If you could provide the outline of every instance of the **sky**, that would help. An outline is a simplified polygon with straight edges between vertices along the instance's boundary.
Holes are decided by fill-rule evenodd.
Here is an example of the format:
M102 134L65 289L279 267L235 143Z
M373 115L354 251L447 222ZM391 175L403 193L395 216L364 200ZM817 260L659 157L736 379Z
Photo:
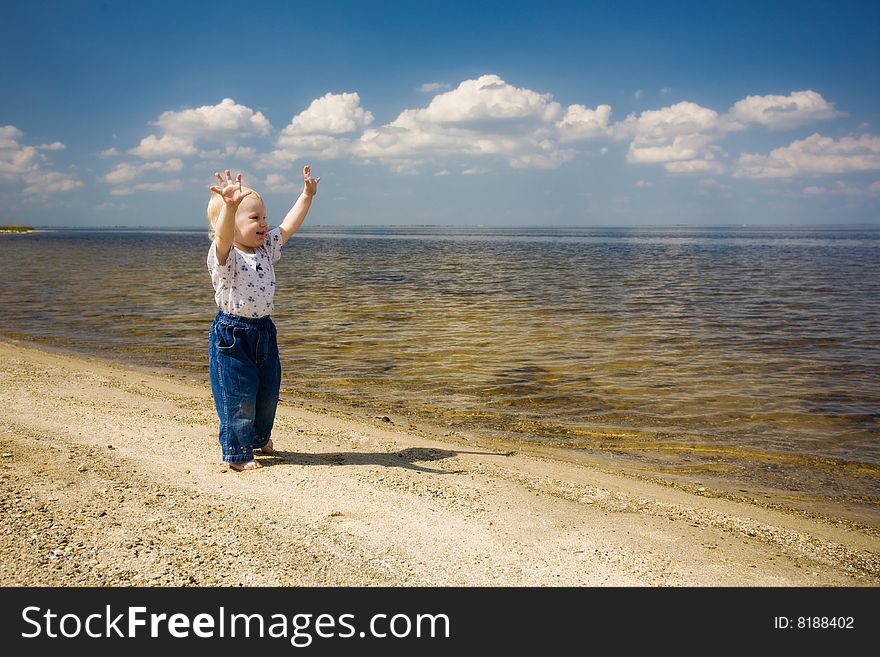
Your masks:
M562 226L880 224L880 2L577 2L459 1L293 2L12 2L2 0L4 36L0 43L0 195L0 224L202 228L214 172L229 168L264 197L270 224L278 225L302 189L302 166L308 163L322 182L306 223L316 225Z

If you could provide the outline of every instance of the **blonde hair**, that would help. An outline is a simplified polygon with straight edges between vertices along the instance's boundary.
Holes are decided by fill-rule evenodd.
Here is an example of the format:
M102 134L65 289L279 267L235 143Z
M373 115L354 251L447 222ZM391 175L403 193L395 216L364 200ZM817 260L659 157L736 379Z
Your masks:
M207 207L207 217L210 224L209 235L208 233L209 240L213 241L215 237L215 226L224 204L222 196L217 193L212 191ZM262 197L253 189L242 187L242 192L252 191L246 198L254 198L264 204Z

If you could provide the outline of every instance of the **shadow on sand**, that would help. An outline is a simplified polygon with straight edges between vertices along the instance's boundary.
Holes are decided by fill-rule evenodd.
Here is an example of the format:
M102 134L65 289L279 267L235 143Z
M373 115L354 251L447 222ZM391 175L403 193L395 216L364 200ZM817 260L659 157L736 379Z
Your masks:
M334 452L317 454L277 450L271 455L265 455L260 460L263 466L290 465L377 465L385 467L397 467L438 474L457 474L465 471L459 470L441 470L425 467L419 463L438 461L462 454L480 454L488 456L511 456L514 452L454 451L429 448L408 448L400 451L388 453L360 452Z

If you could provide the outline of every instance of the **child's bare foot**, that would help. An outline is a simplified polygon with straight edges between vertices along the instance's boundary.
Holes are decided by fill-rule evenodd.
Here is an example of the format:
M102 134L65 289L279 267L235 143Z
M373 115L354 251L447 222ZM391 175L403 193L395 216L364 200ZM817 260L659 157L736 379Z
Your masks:
M263 454L275 454L275 449L274 451L273 443L271 439L263 446L264 447L259 448Z
M255 460L244 462L229 462L228 465L232 470L237 471L255 470L263 467L260 463Z

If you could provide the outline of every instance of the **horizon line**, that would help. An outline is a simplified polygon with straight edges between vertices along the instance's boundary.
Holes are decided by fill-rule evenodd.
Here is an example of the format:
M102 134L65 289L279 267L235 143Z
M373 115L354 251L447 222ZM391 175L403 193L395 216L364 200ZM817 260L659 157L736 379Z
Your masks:
M682 223L583 225L528 224L516 225L428 224L314 224L300 227L299 232L317 228L325 229L330 228L338 229L347 228L447 228L470 229L559 229L576 230L580 229L661 228L770 228L796 227L815 228L821 227L834 228L864 227L880 228L880 219L876 222L836 223L805 223L753 224L745 223L699 224ZM161 230L197 232L209 232L206 226L132 225L115 224L111 225L42 225L32 225L33 229L48 230ZM0 223L0 230L5 226Z

